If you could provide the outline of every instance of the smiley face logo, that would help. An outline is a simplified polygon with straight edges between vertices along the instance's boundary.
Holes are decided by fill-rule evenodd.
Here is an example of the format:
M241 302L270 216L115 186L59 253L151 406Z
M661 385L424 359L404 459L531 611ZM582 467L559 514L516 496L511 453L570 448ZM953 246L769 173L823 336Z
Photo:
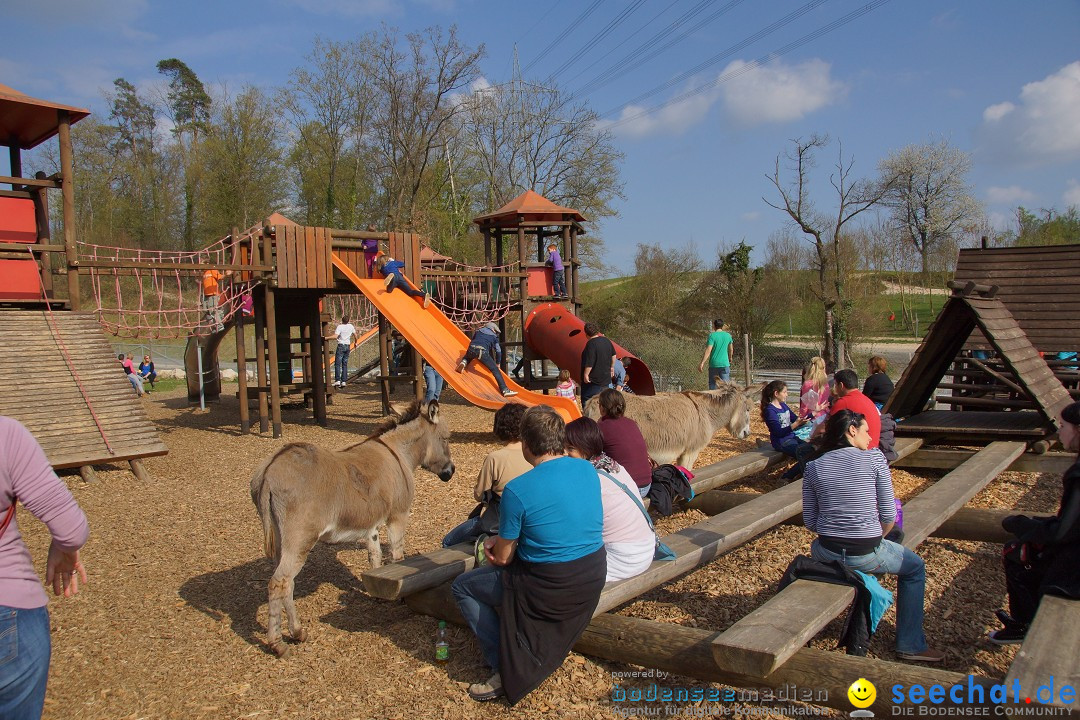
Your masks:
M876 688L871 682L864 678L860 678L848 688L848 697L853 706L857 708L864 709L870 706L876 700Z

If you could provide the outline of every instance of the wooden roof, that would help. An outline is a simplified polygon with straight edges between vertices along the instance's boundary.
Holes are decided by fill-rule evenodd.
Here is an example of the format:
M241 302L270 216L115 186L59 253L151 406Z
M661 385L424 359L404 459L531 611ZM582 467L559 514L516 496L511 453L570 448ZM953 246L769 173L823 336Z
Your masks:
M51 314L85 392L85 397L65 359L55 332L45 311L0 311L0 414L17 419L26 426L42 446L55 469L119 461L164 454L168 451L146 413L142 399L137 397L93 313L57 312Z
M57 134L59 126L58 110L67 110L70 114L70 120L72 124L88 116L90 112L84 109L33 98L8 86L0 84L0 143L25 149L32 148Z
M532 190L527 190L494 212L476 217L473 222L479 225L492 225L502 227L514 227L520 222L567 221L581 222L586 219L576 210L559 206Z
M1016 383L1041 415L1041 422L1051 433L1056 430L1056 419L1061 410L1072 401L1071 396L1046 363L1001 299L957 291L947 302L898 382L883 410L901 418L917 415L925 406L972 332L978 329L1002 359L1006 368L1015 375Z
M983 249L963 249L959 254L955 280L998 286L996 297L1003 302L1036 349L1045 352L1080 351L1080 291L1080 245L1062 245ZM971 339L973 345L984 347L989 343L977 332Z

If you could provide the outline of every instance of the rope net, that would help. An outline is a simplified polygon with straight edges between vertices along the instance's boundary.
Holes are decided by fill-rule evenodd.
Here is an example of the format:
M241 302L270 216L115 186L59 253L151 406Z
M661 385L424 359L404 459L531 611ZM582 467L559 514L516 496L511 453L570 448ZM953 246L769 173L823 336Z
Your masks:
M194 251L165 251L115 247L78 242L80 259L115 264L137 264L143 267L88 267L98 321L107 332L118 337L178 338L193 334L210 334L215 326L229 321L250 308L250 292L255 283L224 276L219 282L216 308L203 307L202 281L204 272L225 265L238 264L240 244L261 232L261 224L234 237L230 235L204 248ZM154 266L199 264L204 267L184 269Z
M238 313L251 314L251 292L257 281L245 281L229 275L219 279L217 305L204 307L202 283L205 271L240 263L240 246L263 231L260 224L235 236L227 236L197 251L170 251L115 247L78 242L79 259L129 267L87 267L99 324L111 335L126 338L181 338L192 334L205 335L235 318ZM496 266L473 266L438 255L438 263L424 268L454 271L462 274L453 276L423 274L422 288L431 294L434 304L465 332L506 317L513 305L510 293L516 289L516 278L491 275L520 272L520 262ZM361 294L327 295L323 300L323 311L329 313L335 322L346 315L362 334L377 324L377 309ZM167 266L186 264L187 268L171 268Z

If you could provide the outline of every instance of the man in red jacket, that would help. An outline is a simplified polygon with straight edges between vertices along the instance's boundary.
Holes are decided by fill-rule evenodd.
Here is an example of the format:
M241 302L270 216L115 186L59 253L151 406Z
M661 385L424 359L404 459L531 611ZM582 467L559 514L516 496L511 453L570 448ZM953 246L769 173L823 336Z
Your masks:
M864 415L867 422L870 438L869 448L878 448L880 439L881 423L880 413L874 403L859 390L858 377L854 370L846 369L835 372L833 393L836 398L830 411L830 415L842 409L848 409L854 412Z

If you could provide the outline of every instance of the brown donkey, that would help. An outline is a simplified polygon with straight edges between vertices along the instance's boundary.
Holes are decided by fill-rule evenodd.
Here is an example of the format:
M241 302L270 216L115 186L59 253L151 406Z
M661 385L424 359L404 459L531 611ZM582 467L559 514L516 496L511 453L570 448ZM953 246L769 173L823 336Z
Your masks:
M269 584L268 646L281 657L289 651L281 632L281 609L284 604L292 637L301 643L306 637L293 604L294 580L316 542L337 543L366 541L371 567L383 564L378 528L387 523L393 561L400 561L404 555L404 535L414 495L414 470L421 466L448 482L454 473L449 444L450 429L439 422L438 402L423 406L416 402L365 441L335 452L307 443L292 443L280 449L258 467L251 481L251 495L263 525L265 553L278 564Z
M726 384L719 389L712 391L688 391L676 393L659 393L653 396L625 394L625 416L634 420L639 426L651 458L659 464L671 463L691 469L699 454L708 444L717 431L726 428L734 438L745 439L750 435L750 422L755 406L753 398L760 395L761 386L744 390L733 384ZM583 413L593 419L600 419L598 398L588 400Z

